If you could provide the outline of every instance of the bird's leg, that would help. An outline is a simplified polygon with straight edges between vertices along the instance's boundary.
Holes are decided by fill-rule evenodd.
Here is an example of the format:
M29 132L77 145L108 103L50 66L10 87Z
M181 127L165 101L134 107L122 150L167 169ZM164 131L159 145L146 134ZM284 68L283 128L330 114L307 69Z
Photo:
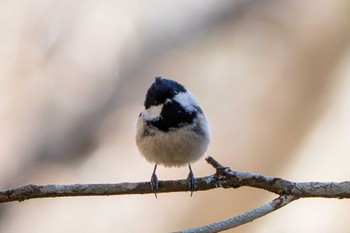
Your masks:
M194 189L195 191L195 182L196 180L192 171L191 165L189 164L188 163L189 168L189 172L190 171L188 176L187 178L189 191L191 191L191 197L193 194Z
M157 198L158 188L159 187L158 182L159 184L158 179L156 174L157 164L155 164L154 170L151 177L151 188L154 193L156 198Z

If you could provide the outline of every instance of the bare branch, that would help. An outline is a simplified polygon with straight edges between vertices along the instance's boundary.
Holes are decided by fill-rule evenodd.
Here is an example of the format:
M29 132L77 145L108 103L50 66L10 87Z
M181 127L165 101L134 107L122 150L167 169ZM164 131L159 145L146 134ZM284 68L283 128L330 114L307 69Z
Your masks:
M216 169L216 173L210 176L202 177L196 179L196 191L203 191L218 188L237 188L243 186L247 186L266 190L279 195L290 195L299 198L312 197L335 198L350 198L350 182L311 182L297 183L274 177L251 173L231 170L230 168L223 166L211 157L209 157L205 160ZM117 195L140 194L147 194L152 193L150 182L135 182L133 183L101 184L83 184L61 185L53 184L40 186L31 184L17 188L0 191L0 203L15 201L22 201L35 198L61 197L76 196L100 196ZM159 193L172 192L180 192L187 191L188 187L187 179L181 180L168 180L159 182Z
M217 183L221 185L224 188L237 188L243 186L247 186L265 190L280 195L292 195L299 198L315 197L330 198L350 198L350 181L338 182L294 182L275 177L251 173L232 170L229 168L223 166L211 157L210 156L205 160L217 170L216 177Z
M297 199L293 196L280 196L271 202L260 207L247 212L229 219L220 222L209 224L204 226L193 228L187 230L176 232L179 233L197 233L195 232L208 233L217 232L230 229L247 223L266 215L284 206Z
M216 173L210 176L202 177L196 179L196 191L203 191L218 188L238 188L243 186L247 186L265 190L279 195L279 197L269 203L240 215L223 221L196 228L189 229L181 232L187 233L192 232L217 232L235 227L250 222L282 207L299 198L317 197L328 198L350 198L350 182L293 182L279 178L246 172L236 171L222 165L211 157L207 157L206 161L216 169ZM39 198L57 197L88 196L129 195L127 194L147 194L152 193L150 182L140 182L128 183L107 184L83 184L61 185L53 184L40 186L31 184L17 188L0 191L0 203L15 201L23 201L28 199ZM182 180L175 180L159 181L159 193L172 192L180 192L189 190L187 180Z

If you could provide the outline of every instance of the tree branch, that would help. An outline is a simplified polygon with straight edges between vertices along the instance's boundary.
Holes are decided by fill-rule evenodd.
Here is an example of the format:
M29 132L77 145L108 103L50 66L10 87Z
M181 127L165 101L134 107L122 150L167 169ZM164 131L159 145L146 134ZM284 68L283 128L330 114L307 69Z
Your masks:
M232 170L224 166L211 157L207 157L206 161L216 169L216 173L210 176L201 177L196 179L196 191L203 191L218 188L238 188L243 186L247 186L265 190L279 195L278 198L269 203L245 213L221 222L210 224L202 227L185 230L184 233L193 232L217 232L241 225L254 220L282 207L287 204L299 198L319 197L326 198L350 198L350 182L293 182L279 178L246 172ZM99 184L83 184L61 185L53 184L40 186L31 184L16 188L0 191L0 203L16 201L22 201L35 198L61 197L78 196L100 196L117 195L140 194L147 194L152 193L150 182L135 182L133 183ZM184 179L182 180L173 180L159 181L159 193L172 192L180 192L188 190L188 181Z
M340 199L345 198L350 198L350 181L338 182L294 182L275 177L261 175L247 172L235 171L223 166L211 157L210 156L205 160L217 170L215 177L216 182L223 188L236 188L244 186L247 186L265 190L280 195L292 195L299 198L315 197L330 198L336 198Z
M244 224L250 222L254 220L270 213L288 204L297 199L292 196L280 196L271 202L260 207L252 210L245 213L223 221L206 225L204 226L193 228L187 230L176 232L179 233L197 233L195 232L206 233L217 232L230 229Z
M202 177L196 179L196 191L204 191L221 187L224 188L235 188L247 186L265 190L280 195L291 195L298 198L312 197L335 198L350 198L350 181L340 182L292 182L279 178L246 172L235 171L223 166L211 157L205 159L216 169L216 173L210 176ZM117 195L140 194L147 194L152 193L150 182L140 182L126 183L106 184L80 184L64 185L52 184L40 186L31 184L16 188L0 191L0 203L15 201L22 201L35 198L62 197L77 196L100 196ZM159 181L159 193L174 192L181 192L189 190L187 180L182 180L173 180Z

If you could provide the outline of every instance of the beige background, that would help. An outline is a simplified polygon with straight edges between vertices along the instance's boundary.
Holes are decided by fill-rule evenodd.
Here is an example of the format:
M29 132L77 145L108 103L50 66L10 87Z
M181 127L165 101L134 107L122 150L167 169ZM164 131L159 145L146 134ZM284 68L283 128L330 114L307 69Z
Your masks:
M234 169L281 177L296 181L338 181L349 180L350 140L350 53L349 46L350 20L350 3L345 0L324 0L316 1L288 0L184 1L107 1L3 0L0 4L0 186L3 189L27 184L116 182L149 180L153 166L140 157L134 142L134 122L141 108L146 90L157 75L174 79L182 83L195 94L212 126L212 141L207 153ZM228 218L268 202L276 196L250 187L235 190L218 190L195 193L191 199L188 193L160 194L158 200L152 195L40 199L17 203L0 204L0 232L88 232L168 232L197 226ZM297 201L263 218L228 232L348 232L350 204L348 200L307 199ZM159 167L157 174L160 179L186 178L187 168L172 169ZM211 175L215 171L202 159L192 166L196 176Z

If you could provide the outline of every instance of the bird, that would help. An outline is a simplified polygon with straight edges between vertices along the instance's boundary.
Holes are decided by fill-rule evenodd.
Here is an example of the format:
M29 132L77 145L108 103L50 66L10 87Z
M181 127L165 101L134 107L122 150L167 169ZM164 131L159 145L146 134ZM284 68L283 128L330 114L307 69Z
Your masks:
M191 167L191 163L195 162L201 158L207 150L210 140L210 130L207 119L193 94L181 84L173 80L156 76L155 79L147 91L142 109L136 121L136 144L141 154L148 161L155 164L151 178L151 189L157 199L159 188L159 182L156 173L157 165L162 165L165 167L179 167L188 165L189 173L187 178L188 184L188 188L192 195L195 188L195 177Z

